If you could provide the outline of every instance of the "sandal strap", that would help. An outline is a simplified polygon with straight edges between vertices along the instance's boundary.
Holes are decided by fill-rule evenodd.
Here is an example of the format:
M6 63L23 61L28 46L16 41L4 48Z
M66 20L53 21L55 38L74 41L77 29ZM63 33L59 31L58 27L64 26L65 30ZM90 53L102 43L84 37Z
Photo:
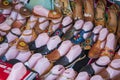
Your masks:
M108 47L104 47L106 48L102 50L101 55L102 56L107 56L111 58L113 57L115 52L114 51L114 50L108 48Z
M62 28L65 28L71 25L72 24L74 23L72 22L64 26L62 23Z
M109 63L109 67L115 70L120 71L120 68L116 68L112 67Z
M19 37L20 37L20 35L13 33L10 29L10 33L11 33L16 36Z
M95 65L99 67L107 67L107 65L99 65L95 60Z

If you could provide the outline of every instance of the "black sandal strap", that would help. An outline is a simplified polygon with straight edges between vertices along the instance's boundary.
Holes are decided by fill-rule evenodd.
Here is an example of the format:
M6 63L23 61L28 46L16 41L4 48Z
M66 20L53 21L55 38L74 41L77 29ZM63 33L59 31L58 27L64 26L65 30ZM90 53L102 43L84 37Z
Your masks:
M14 35L18 37L20 37L20 35L13 33L10 29L10 32Z
M107 67L107 65L99 65L96 61L94 62L96 66L101 67Z

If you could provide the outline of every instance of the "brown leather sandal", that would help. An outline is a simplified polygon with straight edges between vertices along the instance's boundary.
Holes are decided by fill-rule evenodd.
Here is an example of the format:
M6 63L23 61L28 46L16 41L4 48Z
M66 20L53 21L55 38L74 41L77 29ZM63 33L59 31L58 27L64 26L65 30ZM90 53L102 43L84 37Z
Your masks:
M24 36L28 36L32 35L32 37L30 41L30 42L34 41L37 37L37 36L36 32L32 29L32 33L30 34L21 34Z
M54 32L52 28L54 24L55 25L56 25L60 23L61 23L61 21L56 23L51 22L47 30L46 31L50 37L55 31Z
M108 20L106 24L106 26L108 29L110 33L116 33L118 21L117 23L118 20L117 20L119 8L119 6L115 4L114 4L110 6L108 10Z
M95 18L95 24L96 26L101 25L104 27L105 25L105 9L107 2L106 4L106 0L99 0L97 4Z
M84 3L84 17L85 21L92 21L93 23L94 17L94 0L85 0Z
M111 60L113 58L115 51L108 48L108 47L104 47L106 48L101 51L101 56L108 56Z
M49 20L45 20L41 22L38 21L40 20L38 20L34 27L35 32L39 35L40 33L45 32L45 30L48 28L49 24L43 31L39 26L39 25L44 23L48 21Z
M105 80L111 80L110 78L110 74L108 73L106 69L105 69L99 73L97 74L99 75ZM109 66L109 67L115 70L116 70L120 71L120 68L115 68L110 65ZM112 80L116 80L117 79L112 79Z
M83 8L82 4L82 0L75 0L75 8L73 12L74 14L73 15L75 20L79 19L83 19L83 13L82 6Z
M49 60L53 62L59 59L60 59L61 56L60 55L59 51L57 49L53 51L49 54L45 56L49 59Z
M104 40L102 41L98 40L92 47L89 52L88 55L90 58L98 58L100 56L101 50L102 50L100 46L101 44Z

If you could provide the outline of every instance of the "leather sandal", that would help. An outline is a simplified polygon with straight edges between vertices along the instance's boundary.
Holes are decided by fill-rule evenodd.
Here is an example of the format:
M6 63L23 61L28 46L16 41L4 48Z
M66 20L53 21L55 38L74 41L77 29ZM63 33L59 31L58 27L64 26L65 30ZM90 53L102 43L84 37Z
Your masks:
M88 31L84 31L82 28L79 33L75 35L70 39L72 43L77 44L78 44L85 41L85 38L84 40L83 35L92 31L92 29Z
M104 27L105 25L105 9L107 2L106 4L106 0L98 0L96 9L95 20L95 24L96 26L101 25Z
M108 48L108 47L104 47L106 48L101 51L101 56L107 56L111 59L112 59L115 53L115 51Z
M84 67L79 71L82 72L84 71L88 73L90 77L96 74L95 73L95 72L92 66L93 65L88 65ZM95 62L95 64L96 66L106 68L108 66L106 65L100 65Z
M62 57L55 62L54 65L60 64L67 68L69 68L73 66L76 62L81 60L85 58L86 55L83 53L81 53L78 57L71 62L69 62L68 58L65 56Z
M108 19L106 25L106 26L108 29L110 33L116 33L117 27L118 21L117 23L118 20L117 19L119 10L119 6L115 4L114 4L110 6L108 10Z
M94 0L85 0L84 3L84 17L85 21L92 21L93 23L94 17Z
M37 36L36 32L32 29L32 33L28 34L21 34L24 36L31 36L32 34L32 37L30 41L30 42L34 41L37 37ZM31 30L31 29L30 28L30 30Z
M102 78L106 80L110 80L110 75L105 68L104 70L97 74L103 77ZM109 67L115 70L116 70L120 71L120 68L115 68L110 65L109 66Z
M48 30L45 31L49 34L47 35L51 36L54 32L52 28L54 24L55 25L62 23L60 22L62 21L55 23L51 22L49 26Z
M42 24L43 24L49 20L45 20L41 22L37 21L37 23L35 25L34 29L37 34L39 34L45 32L49 25L43 30L39 27L41 23Z
M82 29L75 29L75 27L73 27L67 31L62 37L63 42L64 40L68 40L72 38L74 35L75 30L76 31L80 31Z
M100 46L101 44L104 40L102 41L98 40L92 47L89 52L88 55L90 58L98 58L100 56L101 52L101 50L102 50Z
M62 30L64 29L62 28L66 28L71 25L72 25L73 22L70 23L66 25L65 26L61 24L57 30L51 35L53 36L57 35L61 37L64 35L64 34Z
M24 24L20 21L25 21L27 19L23 18L25 19L17 19L17 20L13 22L12 26L14 27L21 28Z

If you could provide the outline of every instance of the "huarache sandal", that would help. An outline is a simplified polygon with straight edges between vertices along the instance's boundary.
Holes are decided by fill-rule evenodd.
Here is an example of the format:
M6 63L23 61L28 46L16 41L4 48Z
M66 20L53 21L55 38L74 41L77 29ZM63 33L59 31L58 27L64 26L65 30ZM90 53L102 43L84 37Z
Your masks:
M119 10L119 6L115 4L114 4L110 6L108 10L108 19L106 25L106 26L108 29L110 33L116 33L117 27L118 21L117 23L118 20L117 19Z
M92 21L93 23L94 17L94 0L85 0L84 3L84 17L85 21Z
M95 24L96 26L101 25L104 27L105 25L105 10L106 4L106 0L98 0L96 8L95 20Z

